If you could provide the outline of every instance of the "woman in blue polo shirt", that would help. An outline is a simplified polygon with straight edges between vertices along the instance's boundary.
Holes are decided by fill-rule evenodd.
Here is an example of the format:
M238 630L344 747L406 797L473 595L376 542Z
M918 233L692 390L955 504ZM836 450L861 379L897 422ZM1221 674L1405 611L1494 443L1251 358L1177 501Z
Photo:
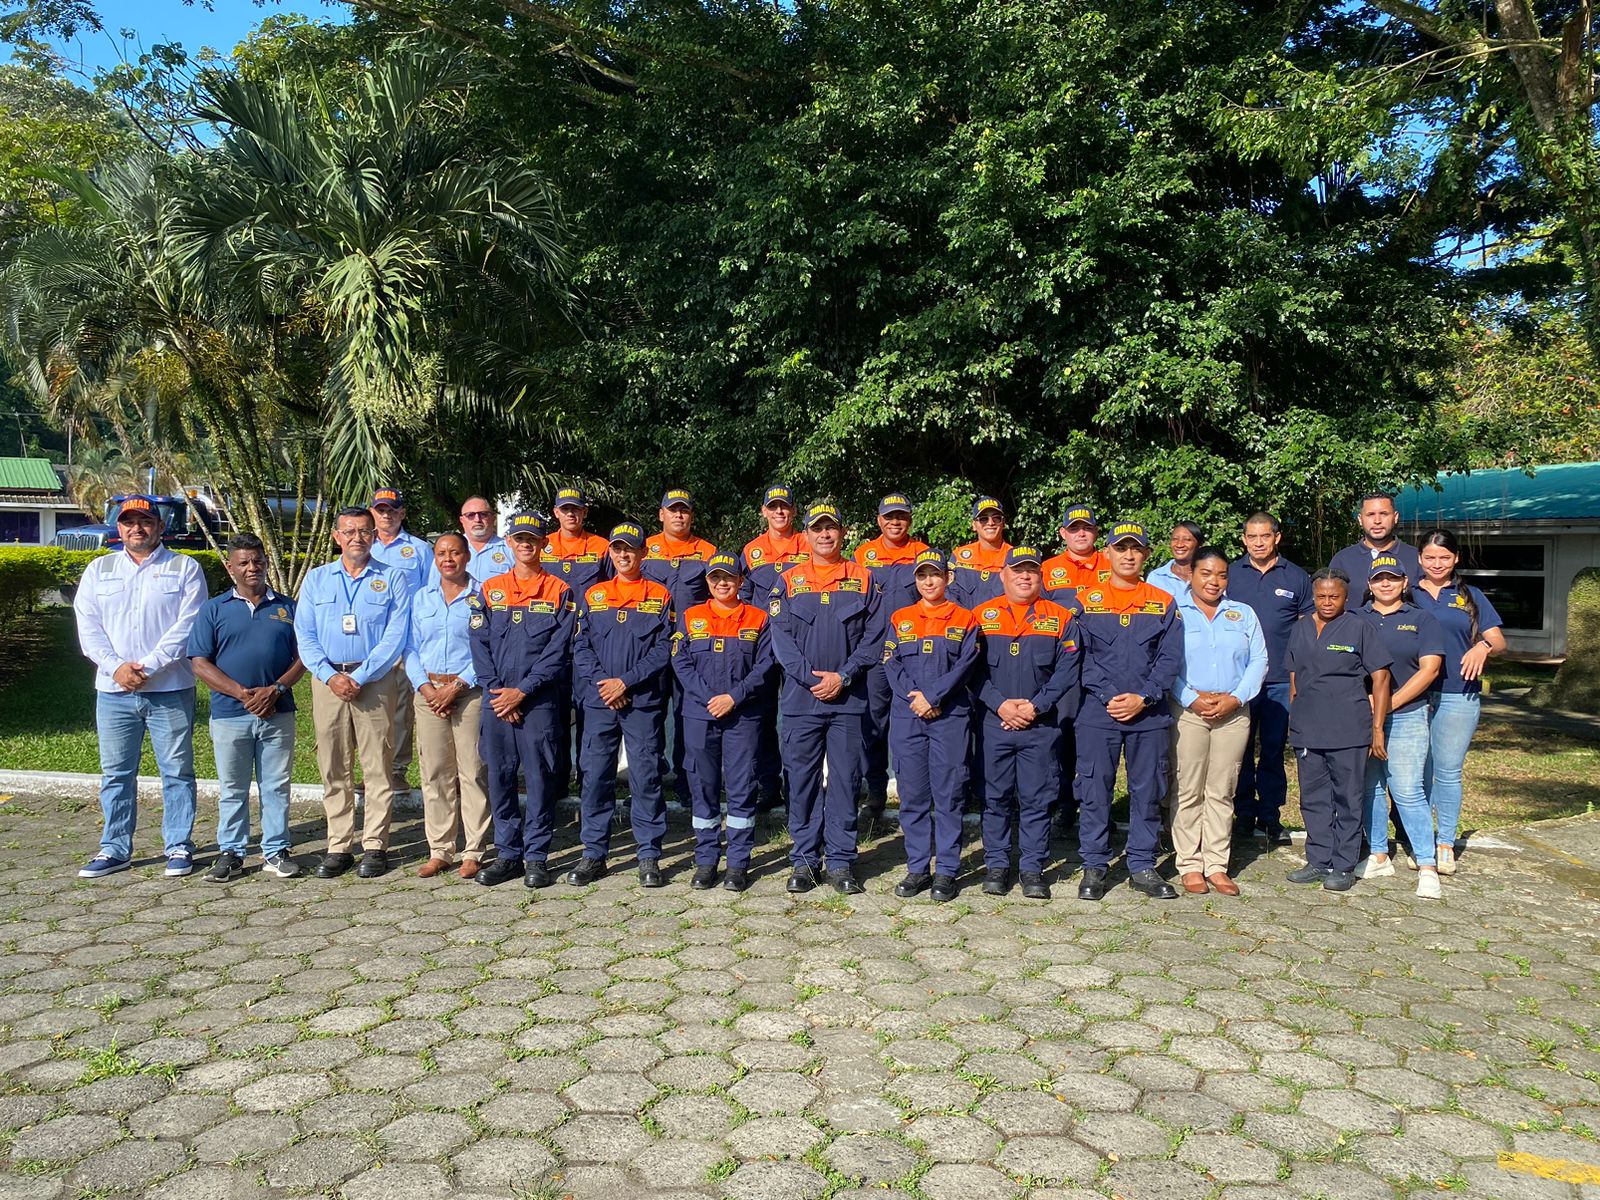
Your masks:
M1292 883L1321 883L1327 891L1344 891L1353 886L1361 838L1362 796L1367 757L1384 758L1384 720L1389 708L1391 658L1370 623L1346 610L1350 582L1342 570L1326 567L1313 576L1313 611L1297 623L1290 637L1286 659L1291 691L1289 741L1294 746L1300 787L1300 807L1306 830L1306 865L1287 876Z
M1367 586L1368 601L1359 611L1374 627L1393 660L1391 711L1383 726L1387 758L1369 757L1365 782L1369 856L1356 870L1362 879L1394 875L1394 866L1388 853L1389 801L1391 795L1420 872L1416 895L1437 900L1440 892L1434 849L1433 817L1425 796L1423 780L1429 745L1427 692L1439 675L1444 653L1443 634L1436 619L1413 602L1405 568L1395 555L1384 553L1372 559Z
M1500 616L1483 592L1460 581L1458 543L1450 532L1437 528L1428 531L1418 544L1423 576L1415 593L1419 605L1437 619L1444 635L1444 659L1441 677L1429 697L1430 721L1430 758L1424 788L1437 825L1437 870L1446 876L1456 873L1455 842L1462 803L1462 775L1467 752L1478 723L1482 672L1488 659L1506 649Z

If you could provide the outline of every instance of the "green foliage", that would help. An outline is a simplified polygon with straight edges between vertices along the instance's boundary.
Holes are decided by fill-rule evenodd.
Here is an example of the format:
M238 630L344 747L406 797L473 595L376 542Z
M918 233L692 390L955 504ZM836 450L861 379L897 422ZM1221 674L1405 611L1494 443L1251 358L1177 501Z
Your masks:
M70 551L57 547L0 546L0 629L34 607L43 592L75 588L89 562L107 553L103 550ZM208 550L177 550L199 563L205 575L209 594L216 594L229 585L228 575L218 555Z
M1600 568L1590 568L1577 573L1568 595L1567 657L1551 683L1536 688L1533 694L1535 702L1567 710L1600 714Z

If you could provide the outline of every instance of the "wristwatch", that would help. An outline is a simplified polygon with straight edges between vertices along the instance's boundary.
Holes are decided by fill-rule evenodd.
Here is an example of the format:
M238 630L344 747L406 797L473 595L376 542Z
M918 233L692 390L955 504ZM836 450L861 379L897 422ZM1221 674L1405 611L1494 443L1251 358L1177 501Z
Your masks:
M289 693L291 689L282 683L278 682L273 685L275 690L276 696L280 698Z
M842 689L849 689L852 684L852 676L848 673L841 672L839 676Z

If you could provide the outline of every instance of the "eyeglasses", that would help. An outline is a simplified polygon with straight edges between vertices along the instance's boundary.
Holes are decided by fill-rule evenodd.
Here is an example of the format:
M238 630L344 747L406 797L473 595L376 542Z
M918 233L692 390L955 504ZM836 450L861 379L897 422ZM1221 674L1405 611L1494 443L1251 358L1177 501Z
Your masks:
M490 518L491 514L488 510L470 511L463 511L461 514L462 519L471 521L486 520Z
M980 524L1002 524L1004 520L1003 515L990 513L981 515L974 519Z
M358 540L372 540L375 536L375 531L369 527L354 528L335 531L342 537Z

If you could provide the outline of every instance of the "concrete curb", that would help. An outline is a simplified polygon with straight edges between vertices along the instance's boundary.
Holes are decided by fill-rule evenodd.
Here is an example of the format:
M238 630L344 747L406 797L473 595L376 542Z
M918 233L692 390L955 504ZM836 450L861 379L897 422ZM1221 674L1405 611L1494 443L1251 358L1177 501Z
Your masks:
M0 792L20 792L59 798L98 798L101 779L99 775L79 773L0 769ZM322 784L291 784L291 805L313 807L321 812L324 793ZM158 801L161 797L160 777L138 776L137 797L143 801ZM196 799L215 801L220 797L220 783L215 779L196 779ZM421 791L414 790L403 796L396 795L395 806L398 810L421 812ZM256 788L252 785L252 800L259 800Z

